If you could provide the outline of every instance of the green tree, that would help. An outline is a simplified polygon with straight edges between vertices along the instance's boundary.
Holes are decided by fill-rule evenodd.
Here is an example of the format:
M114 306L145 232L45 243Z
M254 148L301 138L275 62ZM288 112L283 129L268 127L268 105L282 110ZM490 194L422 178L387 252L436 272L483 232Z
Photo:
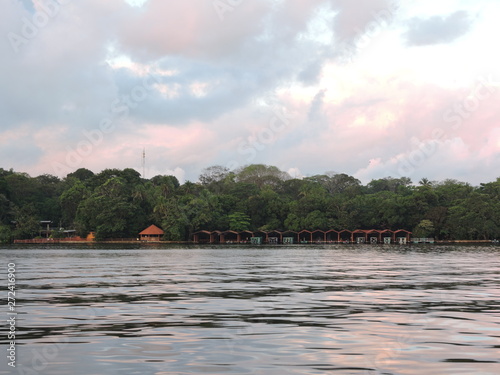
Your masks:
M40 225L40 221L37 215L35 207L33 203L29 203L21 207L14 207L14 211L15 227L13 235L14 239L31 239L38 235L41 229Z
M305 179L313 182L317 184L321 184L326 190L330 195L334 195L344 193L351 195L351 196L360 193L361 183L358 179L343 173L339 174L334 172L328 172L324 175L319 175L311 177Z
M9 243L12 241L13 234L12 231L9 226L0 224L0 243L4 244Z
M457 201L456 204L449 209L449 216L447 222L451 237L455 239L484 240L490 240L496 238L500 238L500 203L495 200L488 199L488 196L479 192L473 192L470 196L461 201Z
M186 239L186 228L188 225L188 218L183 208L176 199L168 199L162 198L154 208L155 215L160 222L165 233L163 239L167 241L180 241Z
M228 215L229 223L229 229L235 231L241 231L248 230L250 227L250 217L244 213L242 212L235 212L233 213Z
M95 189L94 193L84 200L78 207L75 221L81 234L91 231L95 231L96 235L96 239L101 240L107 238L136 237L139 232L145 225L142 209L139 203L134 201L131 192L131 188L123 178L114 176L110 178L100 186Z
M4 194L0 194L0 226L3 222L3 224L10 224L10 223L13 219L13 205L7 198Z
M387 177L382 179L372 180L367 186L367 191L370 193L374 193L382 191L400 192L401 193L406 192L411 185L412 181L407 177L395 178L391 177Z
M328 221L325 213L320 211L321 210L316 210L309 213L302 222L302 229L314 230L319 229L323 229L323 230L328 228Z
M62 215L62 220L63 226L72 227L74 224L78 208L80 204L90 193L88 188L84 184L81 180L77 179L72 179L72 186L66 190L60 195L59 199L59 203L61 207Z
M80 168L74 172L67 175L66 177L67 179L71 179L73 178L85 183L91 180L95 175L93 172L85 168Z
M424 219L414 228L413 232L413 236L419 238L426 238L430 237L434 234L435 228L433 223L429 220Z
M228 182L233 182L234 175L227 167L216 165L204 169L200 175L199 178L200 183L212 192L216 194L220 194L224 191L227 186Z
M268 186L261 191L257 195L249 197L248 202L248 214L251 219L251 229L264 229L269 230L282 228L285 219L288 213L286 205L279 194Z
M290 212L284 222L285 229L288 230L295 231L297 232L303 229L302 223L300 218L295 214Z
M266 186L276 188L281 185L282 182L287 180L291 178L289 174L280 170L274 166L269 166L261 164L255 164L253 165L245 166L236 171L236 181L241 182L252 183L256 185L260 188L262 188Z

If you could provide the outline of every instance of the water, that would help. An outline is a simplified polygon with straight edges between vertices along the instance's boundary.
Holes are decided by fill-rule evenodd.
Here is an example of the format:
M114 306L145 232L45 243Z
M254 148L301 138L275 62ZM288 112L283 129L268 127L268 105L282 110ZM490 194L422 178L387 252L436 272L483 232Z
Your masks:
M347 374L499 374L500 368L500 247L402 246L339 245L320 247L223 248L113 247L0 247L2 285L6 285L6 263L15 262L17 273L17 306L16 369L9 367L5 358L7 333L4 325L1 337L0 374L100 375L117 374ZM4 301L0 315L7 320L7 305Z

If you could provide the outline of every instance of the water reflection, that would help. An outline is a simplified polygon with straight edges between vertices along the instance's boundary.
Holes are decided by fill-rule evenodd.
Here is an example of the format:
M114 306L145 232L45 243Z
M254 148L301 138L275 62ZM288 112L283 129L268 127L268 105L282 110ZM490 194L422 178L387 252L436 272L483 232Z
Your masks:
M25 373L52 374L246 374L315 374L333 371L343 374L410 374L433 373L445 374L498 373L500 253L493 247L373 247L353 246L266 248L78 248L4 248L0 250L1 261L16 262L18 271L18 362ZM11 373L1 368L0 374Z

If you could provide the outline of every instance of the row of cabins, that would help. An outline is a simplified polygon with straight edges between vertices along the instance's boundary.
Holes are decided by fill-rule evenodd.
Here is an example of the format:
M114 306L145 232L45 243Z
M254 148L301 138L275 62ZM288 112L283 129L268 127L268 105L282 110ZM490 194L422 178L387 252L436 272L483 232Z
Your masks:
M194 233L192 239L194 243L225 244L241 243L242 244L306 244L313 243L317 244L338 243L354 243L389 244L393 243L400 244L404 244L412 242L417 243L433 243L434 239L420 238L411 238L412 232L402 229L394 231L390 230L363 230L359 229L354 231L346 230L337 231L332 229L327 231L319 230L311 231L307 230L303 230L299 232L293 231L243 231L239 232L230 230L226 231L210 231L202 230ZM163 230L155 225L151 225L140 233L137 239L144 242L160 242L164 234ZM75 237L73 231L64 231L72 235L62 239L42 238L35 240L16 240L17 243L37 243L41 241L61 242L70 241L85 241L90 242L95 240L93 231L85 238Z
M239 232L230 230L224 231L210 231L202 230L194 233L192 239L194 243L225 244L237 243L268 244L300 244L315 243L319 244L326 243L373 243L371 244L383 243L387 244L394 243L407 244L411 240L415 243L423 243L434 242L434 239L416 238L411 239L411 232L403 229L394 231L390 230L363 230L359 229L354 231L346 230L337 231L332 229L327 231L319 230L311 231L307 230L303 230L299 232L293 231L243 231ZM76 230L68 230L64 231L67 237L55 239L48 237L51 231L49 225L51 221L44 221L40 223L47 226L45 233L41 233L41 238L30 240L16 240L17 243L47 242L48 241L53 242L80 241L91 242L95 240L94 232L89 233L86 238L81 238L75 235ZM163 230L155 225L150 225L149 227L140 232L137 240L145 242L160 242L164 234ZM46 234L46 238L42 238L42 234Z
M327 231L319 230L312 231L304 230L298 232L294 231L280 231L276 230L270 231L243 231L239 232L230 230L226 231L210 231L202 230L193 234L193 242L198 243L222 244L241 243L264 244L292 244L296 243L301 244L314 243L318 244L333 243L354 243L389 244L394 243L405 244L410 242L412 232L402 229L394 231L390 230L363 230L359 229L354 231L346 230L337 231L332 229Z

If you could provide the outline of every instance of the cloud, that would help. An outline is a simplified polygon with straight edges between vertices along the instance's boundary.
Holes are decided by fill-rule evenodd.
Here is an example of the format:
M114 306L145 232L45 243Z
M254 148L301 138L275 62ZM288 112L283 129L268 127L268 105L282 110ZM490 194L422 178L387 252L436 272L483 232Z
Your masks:
M137 69L143 69L155 74L161 84L160 88L176 95L166 95L160 91L150 92L148 100L130 112L137 122L177 124L182 125L194 120L211 121L228 112L249 104L258 96L264 95L297 78L308 85L318 82L323 65L330 60L332 46L314 39L304 40L300 36L322 17L321 10L333 8L338 12L338 20L361 30L372 15L373 5L358 9L346 1L306 1L298 0L285 4L260 1L244 2L238 5L221 20L211 2L168 2L151 0L136 9L119 0L103 2L91 0L82 4L74 2L59 6L57 13L47 17L46 25L37 28L37 35L19 47L19 53L4 45L6 57L1 64L6 82L0 89L2 112L6 114L3 126L15 128L19 123L36 122L39 126L50 125L55 121L70 126L69 132L77 137L82 127L92 128L106 115L112 102L129 93L141 78ZM28 1L24 8L20 3L7 10L2 30L14 32L21 36L25 19L32 21L36 10ZM135 67L113 68L107 63L124 55L135 63ZM205 93L201 97L192 86L205 87ZM172 70L173 74L163 75L163 70ZM345 26L341 26L336 32L343 33ZM47 14L43 9L39 9L40 14ZM387 4L380 0L378 6Z
M481 151L477 152L472 150L462 138L457 137L450 139L435 141L429 141L425 144L413 148L406 152L387 159L378 158L370 161L366 167L361 168L353 175L365 183L373 179L377 179L383 176L402 177L408 177L415 183L423 178L427 178L431 180L442 181L450 177L450 170L453 170L452 178L476 184L483 182L496 180L498 175L493 166L500 161L499 144L485 146L485 149L492 146L496 148L495 153L488 153L488 155L481 155ZM493 131L498 134L499 128ZM484 168L477 168L481 164Z
M47 22L15 52L8 38L0 38L0 98L0 160L3 168L13 168L34 174L53 173L53 162L63 163L88 140L87 133L98 131L103 120L112 119L113 127L68 170L84 167L92 169L140 167L142 149L146 146L148 168L158 174L166 170L188 180L196 180L200 170L211 165L271 164L308 175L331 170L368 177L394 173L392 160L408 156L413 149L412 137L427 143L435 127L452 127L442 115L469 96L477 82L471 82L482 69L480 61L489 60L493 74L497 68L491 47L479 43L495 33L496 22L472 24L470 15L479 13L480 5L456 8L464 3L453 0L456 12L447 16L426 18L437 10L431 5L385 0L282 0L227 1L231 9L221 15L212 1L112 0L87 0L83 2L62 2L56 14L47 16ZM491 161L500 153L495 142L486 139L498 136L497 92L462 119L460 127L439 140L445 149L461 142L474 162ZM36 12L44 12L38 1L7 1L0 17L0 35L22 34L26 20L33 22ZM442 55L407 46L449 42L468 32L474 45L473 60L459 58L464 52L452 44ZM419 167L416 173L436 174L437 157ZM464 172L450 163L445 166L451 178ZM409 29L400 26L413 16ZM486 167L479 166L477 172L489 173ZM438 54L439 63L428 63Z
M314 97L311 103L311 105L308 114L308 120L312 122L319 122L325 119L322 117L324 101L327 89L322 89L318 91L318 92Z
M411 19L408 29L405 35L406 43L410 46L422 46L429 45L450 43L464 35L470 30L472 24L472 20L469 14L465 11L457 11L447 16L434 16L426 19L416 18Z
M367 26L371 24L385 24L391 21L397 9L397 5L394 1L386 0L360 0L356 1L348 0L336 0L332 2L334 9L338 10L338 14L336 21L333 25L335 31L339 39L343 40L347 39L352 40L362 37L364 33L368 31Z

